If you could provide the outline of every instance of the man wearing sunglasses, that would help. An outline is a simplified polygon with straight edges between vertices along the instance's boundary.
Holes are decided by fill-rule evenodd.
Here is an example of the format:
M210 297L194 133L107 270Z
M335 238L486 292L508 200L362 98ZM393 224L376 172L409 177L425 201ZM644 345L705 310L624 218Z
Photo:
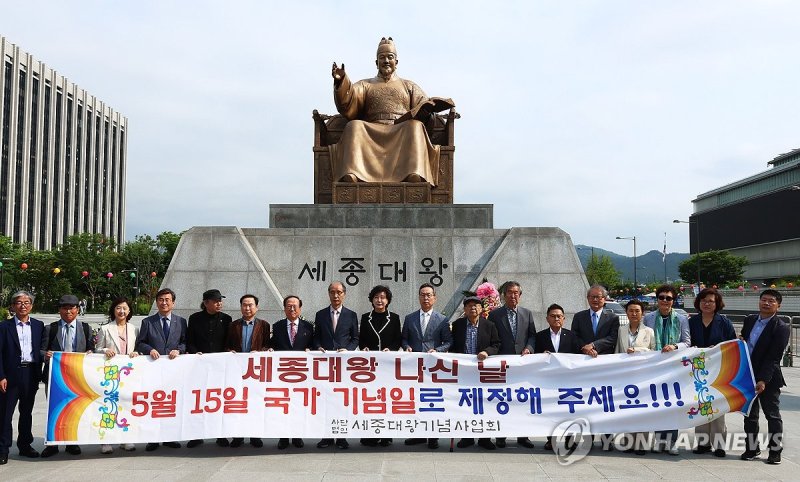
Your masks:
M686 317L677 313L673 309L674 302L677 297L677 290L671 285L661 285L656 290L657 303L658 309L644 316L644 322L645 326L652 328L655 334L655 349L665 353L691 346L689 322ZM670 455L679 455L678 449L674 447L678 434L678 430L655 431L654 451L658 452L665 449Z

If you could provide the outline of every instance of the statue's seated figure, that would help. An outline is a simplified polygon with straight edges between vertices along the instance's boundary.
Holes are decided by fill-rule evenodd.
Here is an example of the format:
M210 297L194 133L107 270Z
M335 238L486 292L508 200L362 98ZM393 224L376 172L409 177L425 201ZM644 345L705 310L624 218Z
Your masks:
M315 112L316 130L315 147L328 147L330 183L427 183L432 190L441 183L440 175L444 169L449 176L449 200L437 202L452 202L452 148L444 155L451 166L441 168L442 146L452 146L452 121L456 116L450 99L429 99L422 89L412 81L399 78L395 73L398 61L395 47L391 37L382 39L378 47L376 62L378 73L376 77L352 83L346 73L344 64L339 68L335 62L332 67L335 104L341 116L324 117ZM451 109L449 115L435 115L438 111ZM341 136L332 135L341 128Z

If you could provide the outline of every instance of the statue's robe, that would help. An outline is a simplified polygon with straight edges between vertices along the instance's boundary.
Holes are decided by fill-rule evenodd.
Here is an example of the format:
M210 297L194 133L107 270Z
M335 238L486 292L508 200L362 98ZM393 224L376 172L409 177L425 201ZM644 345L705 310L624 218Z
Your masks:
M346 75L338 87L334 86L334 98L338 112L349 120L337 144L329 146L333 179L337 181L347 174L355 175L361 182L401 182L411 174L417 174L432 186L436 186L440 154L439 146L432 144L422 122L413 119L397 124L393 121L428 99L421 88L412 82L393 75L387 83L381 76L352 83Z

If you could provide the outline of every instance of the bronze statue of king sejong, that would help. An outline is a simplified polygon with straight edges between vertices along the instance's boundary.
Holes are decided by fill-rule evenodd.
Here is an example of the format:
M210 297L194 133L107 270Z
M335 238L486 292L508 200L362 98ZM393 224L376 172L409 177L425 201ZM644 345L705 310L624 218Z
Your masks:
M393 39L381 38L377 51L376 64L379 72L375 77L352 83L345 71L345 65L332 64L332 75L334 82L334 99L338 112L349 120L338 143L330 146L333 179L342 182L426 182L436 187L440 153L439 146L432 144L424 125L434 113L454 107L450 99L428 98L422 89L412 81L399 78L395 72L399 62Z

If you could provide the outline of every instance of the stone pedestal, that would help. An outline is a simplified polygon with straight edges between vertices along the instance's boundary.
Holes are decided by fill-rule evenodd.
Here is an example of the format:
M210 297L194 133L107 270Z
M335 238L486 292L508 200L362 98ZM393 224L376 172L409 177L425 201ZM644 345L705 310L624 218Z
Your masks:
M396 206L365 206L373 211L361 210L362 206L297 206L277 205L271 207L270 228L195 227L184 233L163 283L177 292L176 312L184 316L198 310L203 290L217 287L226 297L224 311L238 317L239 297L246 293L256 294L261 299L260 316L271 322L283 318L282 298L293 293L303 299L303 316L313 321L314 312L328 305L327 287L334 279L347 285L345 305L361 314L371 309L367 296L370 288L378 284L388 285L394 294L390 310L404 316L418 308L417 290L420 284L428 282L437 286L437 310L451 316L461 314L462 290L474 289L485 277L497 286L508 280L517 280L523 287L521 304L534 312L538 329L546 328L545 309L552 303L560 303L570 315L586 307L585 296L588 285L570 237L564 231L553 227L491 229L491 209L486 206L450 206L448 213L430 214L448 206L401 207L404 211L392 211ZM425 220L440 220L438 224Z

